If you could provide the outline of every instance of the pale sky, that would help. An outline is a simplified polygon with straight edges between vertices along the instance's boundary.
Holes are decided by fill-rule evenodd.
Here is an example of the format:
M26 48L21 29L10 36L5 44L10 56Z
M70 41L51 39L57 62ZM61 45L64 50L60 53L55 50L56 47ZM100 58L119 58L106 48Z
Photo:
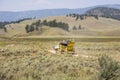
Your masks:
M64 8L83 8L97 5L112 4L120 4L120 0L0 0L0 11L21 11L30 10L34 10L49 9Z

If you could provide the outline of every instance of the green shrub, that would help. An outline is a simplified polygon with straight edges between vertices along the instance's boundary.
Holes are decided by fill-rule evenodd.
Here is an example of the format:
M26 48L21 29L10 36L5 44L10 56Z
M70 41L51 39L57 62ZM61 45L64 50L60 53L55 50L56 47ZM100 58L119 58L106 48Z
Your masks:
M117 62L113 60L112 59L112 58L106 55L102 55L98 60L99 61L100 69L99 76L99 80L120 80L120 67L118 63L119 62Z

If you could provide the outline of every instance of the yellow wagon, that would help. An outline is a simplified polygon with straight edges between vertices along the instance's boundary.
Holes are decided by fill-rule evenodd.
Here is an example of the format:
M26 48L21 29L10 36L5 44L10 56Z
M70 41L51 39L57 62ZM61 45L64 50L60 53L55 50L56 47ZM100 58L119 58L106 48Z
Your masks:
M65 53L70 53L74 54L75 52L74 46L75 42L70 40L66 40L68 41L63 41L59 43L59 49L58 49L62 54Z

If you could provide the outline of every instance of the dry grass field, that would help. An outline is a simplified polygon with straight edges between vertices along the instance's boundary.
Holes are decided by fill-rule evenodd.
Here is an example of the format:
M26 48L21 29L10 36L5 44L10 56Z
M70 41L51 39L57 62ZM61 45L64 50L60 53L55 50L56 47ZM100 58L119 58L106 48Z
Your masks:
M99 64L98 59L101 55L105 54L111 57L111 58L119 63L120 63L120 39L118 38L93 38L75 38L75 53L74 55L66 53L64 54L57 53L55 54L50 53L49 50L51 50L54 45L58 44L61 40L65 39L67 38L1 38L0 41L0 80L99 80L98 77L100 67Z

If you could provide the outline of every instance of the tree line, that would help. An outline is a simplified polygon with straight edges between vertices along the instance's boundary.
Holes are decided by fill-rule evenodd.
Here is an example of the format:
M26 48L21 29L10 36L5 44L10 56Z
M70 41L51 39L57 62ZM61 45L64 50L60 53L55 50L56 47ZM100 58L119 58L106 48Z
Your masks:
M35 22L30 25L27 24L25 28L26 32L28 33L36 30L39 31L40 29L40 27L44 26L42 25L53 27L58 27L63 29L67 31L69 31L69 25L66 23L61 22L57 22L56 20L49 21L45 20L41 21L42 20L39 20Z
M69 25L67 23L61 22L57 22L55 19L51 21L44 20L42 24L47 26L54 27L58 27L63 29L67 31L69 31Z
M33 18L24 18L16 21L12 21L9 23L19 23L26 20L31 20Z
M98 20L99 19L98 15L94 15L90 14L92 15L86 14L77 14L73 13L75 14L68 14L65 16L70 17L76 18L76 20L81 19L79 20L83 20L87 18L88 17L93 17Z

